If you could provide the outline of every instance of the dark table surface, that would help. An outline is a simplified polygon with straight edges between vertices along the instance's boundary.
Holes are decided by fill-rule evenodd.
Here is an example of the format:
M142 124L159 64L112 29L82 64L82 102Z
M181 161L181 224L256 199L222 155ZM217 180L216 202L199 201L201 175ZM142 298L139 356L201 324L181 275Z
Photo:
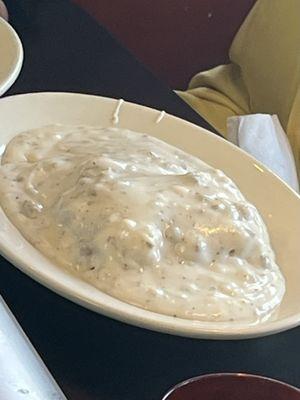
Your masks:
M207 341L182 338L153 332L126 325L86 310L62 298L36 283L0 257L0 291L60 386L70 400L159 400L169 387L186 378L204 373L238 371L260 374L280 379L300 387L300 328L266 338L241 341ZM20 34L25 50L25 63L20 77L8 94L38 91L71 91L97 94L120 98L161 109L205 127L209 126L176 96L168 87L158 80L130 54L100 25L75 6L65 0L7 0L12 23Z

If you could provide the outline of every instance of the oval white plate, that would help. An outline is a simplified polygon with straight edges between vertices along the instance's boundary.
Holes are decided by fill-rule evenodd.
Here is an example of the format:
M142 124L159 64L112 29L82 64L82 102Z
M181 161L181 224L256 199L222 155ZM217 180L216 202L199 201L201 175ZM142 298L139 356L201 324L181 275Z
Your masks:
M14 30L4 19L0 17L0 96L6 92L10 88L17 78L20 72L23 60L23 51L21 42L18 36Z
M199 127L167 114L159 123L155 123L159 115L159 111L126 102L121 107L119 115L120 121L119 126L150 134L157 137L201 158L208 163L221 169L237 183L248 199L256 205L264 218L269 230L278 261L286 278L287 291L277 319L257 326L250 326L221 323L206 323L170 317L143 310L115 299L101 292L95 288L58 268L32 247L18 232L0 209L0 252L16 266L36 280L63 296L92 310L128 323L154 330L185 336L201 338L232 339L260 336L282 331L300 324L300 292L299 288L300 276L299 254L300 223L300 198L280 180L244 152L222 139ZM21 131L53 123L98 125L103 126L111 126L112 116L117 104L117 100L86 95L67 93L37 93L10 97L0 100L0 150L15 135Z

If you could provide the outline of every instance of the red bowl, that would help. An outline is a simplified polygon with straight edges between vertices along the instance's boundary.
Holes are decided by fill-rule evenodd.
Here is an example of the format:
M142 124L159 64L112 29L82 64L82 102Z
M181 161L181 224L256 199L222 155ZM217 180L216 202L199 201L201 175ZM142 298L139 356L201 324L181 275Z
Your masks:
M180 383L174 387L164 396L162 400L300 400L300 390L290 385L270 378L240 373L222 373L218 374L212 374L195 377Z

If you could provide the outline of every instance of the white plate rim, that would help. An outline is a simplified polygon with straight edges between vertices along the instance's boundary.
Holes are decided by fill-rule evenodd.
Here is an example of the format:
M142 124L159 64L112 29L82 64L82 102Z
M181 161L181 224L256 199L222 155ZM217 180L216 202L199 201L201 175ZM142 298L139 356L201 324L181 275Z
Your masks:
M7 21L0 17L0 23L4 28L10 39L11 46L15 47L15 61L11 67L7 72L6 76L0 83L0 96L4 94L13 84L16 80L20 73L22 66L24 57L24 53L22 44L20 39L18 35L14 29Z
M179 323L182 321L186 323L188 320L170 317L143 310L114 299L115 302L126 307L129 313L121 313L114 307L106 307L102 304L102 308L97 304L89 299L82 298L75 293L64 286L55 282L51 282L28 267L21 258L15 255L0 242L0 251L10 262L35 280L64 297L91 310L126 323L156 331L182 336L207 339L244 339L265 336L295 327L300 324L300 312L295 315L288 317L278 321L271 321L266 324L257 325L249 327L241 326L235 326L234 331L227 323L227 328L222 324L214 324L214 329L211 323L199 323L189 322L189 328ZM78 93L66 92L39 92L10 96L0 100L0 108L3 101L7 102L14 101L15 98L19 98L31 96L59 96L66 97L70 96L91 97L99 99L104 102L108 102L114 106L116 99ZM242 151L223 139L206 130L172 115L166 113L166 118L171 118L177 120L181 123L201 130L203 135L207 135L221 141L225 142L227 146L232 146L236 152ZM125 102L128 107L143 109L154 116L157 110L133 103ZM254 159L245 153L246 157L250 159L270 174L275 176ZM300 197L282 181L277 177L275 178L299 199ZM209 324L210 328L206 328Z

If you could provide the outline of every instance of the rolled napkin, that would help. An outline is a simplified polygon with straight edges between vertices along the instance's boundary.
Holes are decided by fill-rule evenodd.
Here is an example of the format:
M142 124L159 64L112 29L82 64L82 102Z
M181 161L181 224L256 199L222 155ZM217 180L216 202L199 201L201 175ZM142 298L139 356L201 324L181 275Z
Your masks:
M51 375L24 333L0 295L0 391L0 399L11 400L66 400L66 398L59 388Z
M276 115L260 114L252 114L243 116L235 116L227 119L227 136L228 140L240 147L262 163L271 170L283 180L292 188L299 193L299 184L294 156L288 139Z
M3 19L8 20L8 12L6 7L3 1L1 0L0 1L0 17L5 18Z

